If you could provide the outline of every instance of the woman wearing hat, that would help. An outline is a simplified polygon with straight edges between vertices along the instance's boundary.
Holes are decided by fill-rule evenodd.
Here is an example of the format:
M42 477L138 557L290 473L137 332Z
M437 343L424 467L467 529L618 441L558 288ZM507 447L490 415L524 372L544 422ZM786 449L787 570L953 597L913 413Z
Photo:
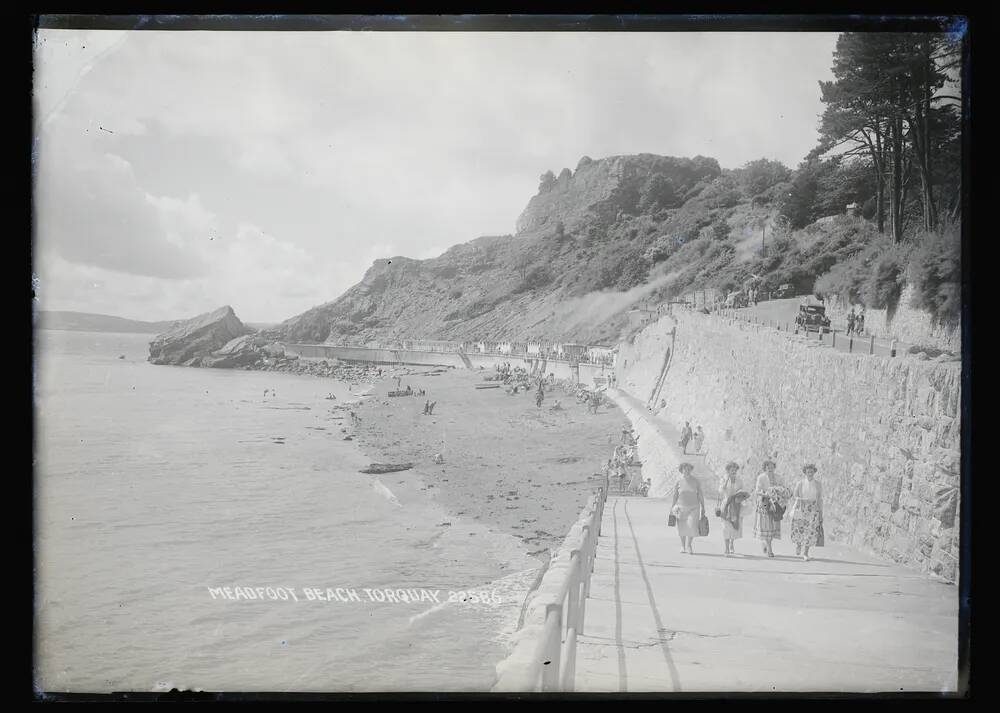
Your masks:
M693 538L699 536L698 527L700 518L704 515L705 509L704 500L700 482L693 475L693 464L683 461L678 468L682 476L678 481L673 490L673 499L671 505L671 513L676 517L676 524L681 541L683 553L693 554Z
M793 500L791 522L791 539L796 545L796 554L802 556L803 560L809 560L809 548L820 544L822 533L822 488L820 482L815 479L816 466L810 462L803 466L803 478L796 483L792 493Z
M774 557L772 546L772 540L781 538L780 525L780 519L775 518L766 493L774 486L778 485L775 475L776 464L771 460L765 460L763 464L763 471L758 476L753 494L755 499L756 508L754 524L754 536L763 541L763 552L769 557Z
M726 474L720 485L716 514L723 520L723 536L726 556L735 554L734 541L742 537L742 502L750 496L743 488L741 480L737 476L739 466L734 462L729 462L726 466Z

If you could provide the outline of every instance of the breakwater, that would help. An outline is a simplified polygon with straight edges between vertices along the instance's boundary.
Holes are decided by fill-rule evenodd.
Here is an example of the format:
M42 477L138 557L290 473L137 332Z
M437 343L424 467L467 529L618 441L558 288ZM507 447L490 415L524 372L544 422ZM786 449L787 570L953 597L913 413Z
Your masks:
M555 378L592 385L594 378L607 378L613 371L610 366L557 359L548 359L536 356L483 354L436 350L400 350L318 344L284 344L284 354L302 359L335 359L346 362L383 365L447 366L459 368L493 370L498 366L505 363L526 369L531 374L543 375L554 374Z

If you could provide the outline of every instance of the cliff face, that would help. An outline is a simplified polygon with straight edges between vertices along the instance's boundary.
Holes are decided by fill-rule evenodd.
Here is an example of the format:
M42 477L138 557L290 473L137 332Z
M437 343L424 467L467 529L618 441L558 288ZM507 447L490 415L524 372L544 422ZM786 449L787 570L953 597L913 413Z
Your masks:
M574 173L565 168L559 177L543 183L517 222L517 235L484 237L453 247L437 258L421 261L400 257L375 261L361 282L335 300L298 315L266 332L270 337L295 342L361 342L411 338L448 339L494 338L611 341L618 336L627 303L602 312L601 319L574 319L572 300L598 290L626 289L643 281L640 274L630 284L622 277L624 256L643 264L642 254L659 234L655 226L664 221L687 199L721 174L715 159L662 157L644 154L598 160L582 159Z
M790 185L779 171L758 171L750 167L723 171L713 158L678 158L642 154L593 160L583 157L574 171L548 172L517 221L516 235L483 237L454 247L434 259L420 260L396 257L376 261L361 281L338 298L267 330L269 338L291 342L377 343L409 339L499 339L613 343L628 333L626 311L644 300L660 303L695 289L715 288L723 293L741 286L754 274L771 286L792 283L797 294L810 294L818 277L870 244L876 235L874 226L860 218L842 217L792 232L778 215ZM894 329L914 322L897 317Z
M952 581L958 576L961 364L955 360L928 361L849 354L798 341L759 326L731 325L717 317L683 312L647 327L630 343L623 344L619 355L618 384L642 402L649 400L662 370L664 349L674 346L661 395L668 405L659 415L675 423L689 422L705 429L706 464L721 476L729 459L741 464L744 484L752 484L765 457L776 460L778 480L789 486L801 476L801 464L814 461L823 486L826 536ZM676 469L655 473L651 495L661 496L669 490ZM668 335L676 323L676 340Z
M227 347L224 356L227 361L220 366L235 366L239 361L236 357L239 345L233 341L253 331L244 325L235 314L231 307L227 305L212 312L203 314L191 319L177 322L167 331L157 336L150 344L149 361L155 364L168 364L192 366L210 366L214 359L213 352ZM249 348L246 343L242 347Z

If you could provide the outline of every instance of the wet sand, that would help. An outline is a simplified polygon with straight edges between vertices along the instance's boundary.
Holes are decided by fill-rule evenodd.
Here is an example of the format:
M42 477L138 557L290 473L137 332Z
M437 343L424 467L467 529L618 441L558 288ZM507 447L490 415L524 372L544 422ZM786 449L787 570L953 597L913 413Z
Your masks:
M547 393L541 408L536 407L534 391L509 396L504 388L476 390L488 371L449 370L430 375L433 368L412 367L392 373L374 386L371 396L355 410L362 421L353 431L354 439L372 462L391 463L414 462L414 468L394 475L416 477L449 512L521 538L530 554L544 557L561 543L592 491L603 479L601 472L628 421L614 404L602 406L596 416L559 388ZM396 389L394 375L402 375L401 388L426 389L425 396L387 397L388 391ZM421 414L427 400L437 402L432 417ZM550 410L556 398L560 400L563 410ZM434 456L440 453L445 462L434 464Z

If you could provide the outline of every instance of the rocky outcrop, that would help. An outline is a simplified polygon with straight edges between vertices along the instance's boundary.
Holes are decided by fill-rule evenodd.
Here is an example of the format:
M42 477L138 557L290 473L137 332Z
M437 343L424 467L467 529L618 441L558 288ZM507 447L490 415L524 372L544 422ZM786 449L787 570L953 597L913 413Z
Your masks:
M202 358L201 366L217 368L236 368L253 365L262 360L262 353L263 339L252 334L247 334L233 339L221 348L215 351L210 355Z
M238 339L253 331L241 322L231 307L227 305L212 312L203 314L191 319L175 323L172 328L156 337L150 344L149 361L155 364L164 364L194 366L210 365L217 359L237 359L237 353L246 347L246 343L238 343ZM213 354L224 348L230 351L213 357Z
M642 282L641 276L628 285L619 284L625 255L634 263L643 261L642 254L659 236L674 233L672 213L720 176L719 163L707 157L679 158L642 154L593 160L583 157L574 172L567 169L545 181L517 221L517 235L487 236L453 247L434 259L420 260L398 257L376 260L360 282L332 301L290 319L267 332L274 340L292 343L375 343L406 339L542 339L591 342L614 341L626 320L627 299L616 309L573 321L581 313L571 301L607 287L624 288Z

